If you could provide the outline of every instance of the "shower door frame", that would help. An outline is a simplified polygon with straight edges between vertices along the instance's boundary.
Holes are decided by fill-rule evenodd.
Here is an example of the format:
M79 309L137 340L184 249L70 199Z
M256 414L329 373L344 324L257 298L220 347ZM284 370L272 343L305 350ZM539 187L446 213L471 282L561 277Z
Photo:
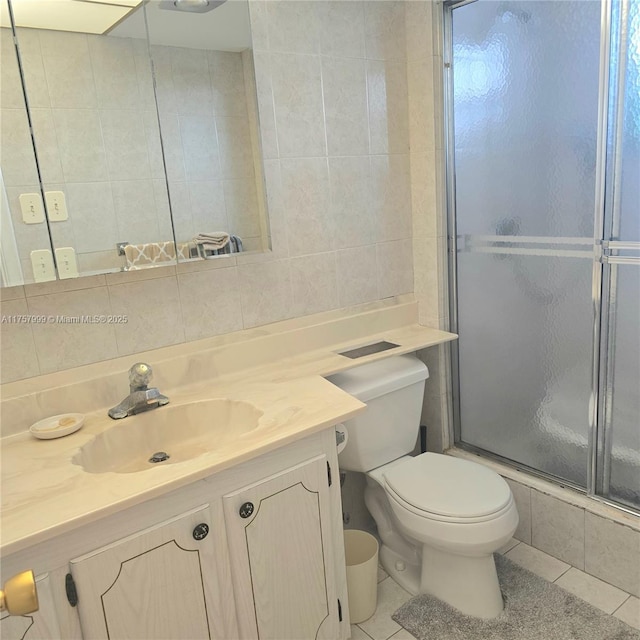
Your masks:
M599 68L599 86L596 143L592 285L592 300L591 387L589 405L587 465L587 486L585 487L462 441L459 363L459 345L457 341L451 342L451 357L452 437L456 447L476 453L556 484L569 487L617 509L634 514L639 513L630 506L616 502L602 495L608 488L607 484L611 438L607 407L607 371L612 362L611 321L607 313L610 309L609 288L605 286L616 271L610 267L616 263L629 264L628 259L636 265L638 260L615 257L616 250L629 249L629 243L605 242L611 224L612 214L606 202L606 189L612 177L612 166L609 141L615 128L610 124L616 117L609 111L610 89L612 8L613 0L601 0ZM448 250L448 276L450 331L458 333L458 297L457 274L458 241L456 217L456 196L453 61L453 10L481 0L445 0L442 4L441 36L443 68L442 75L444 106L443 112L445 167L445 197ZM619 0L626 5L629 0Z

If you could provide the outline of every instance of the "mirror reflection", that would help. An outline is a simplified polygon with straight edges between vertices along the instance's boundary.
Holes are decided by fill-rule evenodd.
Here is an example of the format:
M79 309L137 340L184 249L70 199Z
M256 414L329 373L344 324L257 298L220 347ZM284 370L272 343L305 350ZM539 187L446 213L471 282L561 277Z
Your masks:
M2 0L2 108L13 112L3 120L2 168L7 202L7 221L11 223L25 282L34 281L31 252L42 245L49 250L48 225L60 278L158 266L181 260L209 259L237 251L268 250L268 229L263 182L256 95L247 2L154 1L144 4L139 0L10 0ZM27 118L15 51L13 73L8 66L12 45L8 8L12 10L37 159L36 164L28 128L11 126L11 136L3 129L16 118L21 98L23 118ZM42 184L41 200L48 219L27 226L20 209L20 195L39 192L38 169ZM29 148L32 168L26 167Z

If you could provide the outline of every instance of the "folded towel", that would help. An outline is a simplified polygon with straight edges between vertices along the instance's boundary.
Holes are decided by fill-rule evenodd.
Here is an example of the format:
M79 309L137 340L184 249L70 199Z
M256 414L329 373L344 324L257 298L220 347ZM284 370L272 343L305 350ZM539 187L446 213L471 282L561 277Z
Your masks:
M227 232L209 232L207 233L200 233L192 239L198 244L202 244L206 250L216 250L220 249L228 244L230 236Z
M157 243L152 243L133 245L125 245L124 252L127 263L127 269L134 270L167 262L172 262L176 260L176 248L174 242L161 242Z

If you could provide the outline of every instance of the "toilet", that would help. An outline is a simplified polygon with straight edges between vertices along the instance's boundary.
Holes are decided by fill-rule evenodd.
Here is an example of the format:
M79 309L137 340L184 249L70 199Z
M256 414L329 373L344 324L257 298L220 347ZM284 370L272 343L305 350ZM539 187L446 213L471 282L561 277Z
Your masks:
M426 453L414 457L407 455L413 451L418 435L427 367L413 355L401 355L364 365L327 377L331 382L367 404L366 411L345 423L347 435L346 445L339 455L340 469L366 473L365 504L376 522L381 542L380 561L384 569L395 581L412 594L428 593L446 602L466 615L492 619L502 611L503 605L493 554L512 537L518 523L518 514L509 486L498 474L480 464L442 454Z

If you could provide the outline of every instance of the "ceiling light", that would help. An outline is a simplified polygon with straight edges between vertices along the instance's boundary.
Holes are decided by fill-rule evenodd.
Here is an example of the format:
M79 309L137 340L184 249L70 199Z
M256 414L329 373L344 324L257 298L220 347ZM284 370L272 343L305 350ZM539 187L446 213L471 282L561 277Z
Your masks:
M161 9L182 11L196 13L202 13L210 11L222 4L227 0L161 0L159 6Z

